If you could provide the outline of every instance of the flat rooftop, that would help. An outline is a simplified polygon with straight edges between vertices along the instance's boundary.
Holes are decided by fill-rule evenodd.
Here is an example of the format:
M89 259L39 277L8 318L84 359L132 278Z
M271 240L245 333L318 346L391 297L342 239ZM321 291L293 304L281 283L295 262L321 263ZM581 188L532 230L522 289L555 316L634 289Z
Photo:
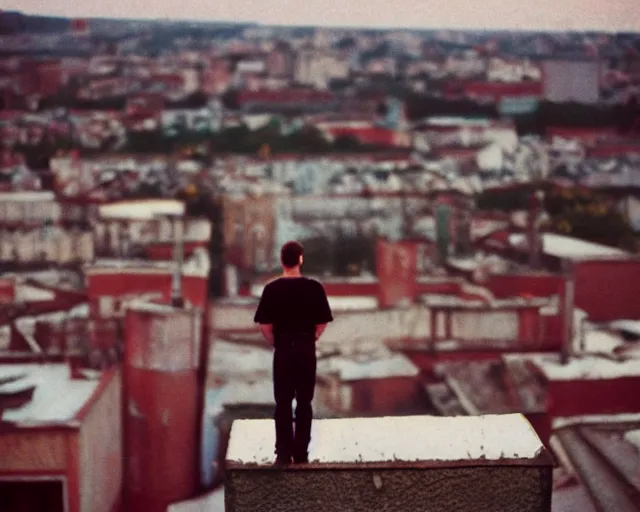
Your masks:
M595 355L584 355L577 357L571 357L566 364L562 364L560 356L556 354L507 354L503 356L506 361L530 361L537 366L545 377L550 381L593 380L609 380L623 378L640 378L640 359L636 358L620 361L603 356Z
M153 220L161 215L184 215L185 209L185 205L181 201L169 199L155 199L151 200L125 200L99 206L99 216L103 219L151 220Z
M190 500L172 504L167 508L167 512L224 512L225 508L224 500L225 496L223 487L200 497Z
M427 416L335 419L314 420L312 427L312 438L309 450L309 468L365 464L369 466L403 465L414 466L436 465L445 466L467 465L471 462L486 464L512 464L516 463L534 465L544 457L544 464L549 465L543 445L528 421L520 414L444 417ZM272 466L274 459L275 432L272 420L236 420L233 424L227 454L227 463L230 467L247 469Z
M566 236L550 233L543 233L542 237L543 243L543 252L548 255L566 259L582 259L592 257L617 257L629 255L629 253L619 249ZM526 239L525 235L519 234L514 234L509 237L510 243L515 246L520 246L524 243Z
M336 373L342 382L399 377L417 377L420 373L419 368L411 362L409 358L399 353L377 358L359 359L354 357L338 356L323 359L318 362L318 374Z
M5 364L0 366L0 379L19 378L0 386L0 392L14 392L32 385L36 386L32 399L20 408L12 408L4 410L1 420L24 426L35 426L55 424L67 424L73 422L82 408L96 391L100 380L71 380L70 371L68 364Z

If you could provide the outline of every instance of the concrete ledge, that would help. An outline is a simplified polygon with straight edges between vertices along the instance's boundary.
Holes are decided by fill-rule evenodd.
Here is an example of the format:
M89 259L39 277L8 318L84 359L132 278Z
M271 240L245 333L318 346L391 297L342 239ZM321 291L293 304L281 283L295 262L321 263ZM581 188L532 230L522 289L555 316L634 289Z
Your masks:
M551 511L551 477L553 461L528 421L520 414L509 415L444 417L421 416L314 420L309 464L287 466L283 469L273 466L275 434L273 420L239 420L233 423L227 455L225 511L229 512L268 511L393 511L518 512Z

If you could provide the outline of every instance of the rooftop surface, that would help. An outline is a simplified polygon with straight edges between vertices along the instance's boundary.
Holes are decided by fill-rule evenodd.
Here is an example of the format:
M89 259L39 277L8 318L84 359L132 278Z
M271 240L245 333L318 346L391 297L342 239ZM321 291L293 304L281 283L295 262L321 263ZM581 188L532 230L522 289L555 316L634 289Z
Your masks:
M611 247L581 240L576 238L550 233L544 233L542 236L544 253L555 257L569 259L578 259L590 257L622 256L628 254L624 251ZM510 235L510 242L516 246L524 243L525 239L525 235L519 234Z
M505 360L509 361L522 360L530 360L539 368L547 379L552 381L571 380L605 380L634 377L640 377L640 365L637 359L632 359L620 361L601 356L592 355L571 358L567 364L562 364L559 355L543 354L536 354L532 355L504 355Z
M525 412L536 412L544 410L545 391L534 375L524 365L510 364L494 361L479 361L467 363L454 362L442 363L438 366L438 371L444 376L444 384L450 389L451 397L444 390L431 388L430 392L439 401L446 399L441 405L447 408L454 406L451 402L453 398L467 414L473 415L480 414L500 414L514 411Z
M576 476L578 480L587 490L596 509L620 512L638 512L640 508L640 474L637 467L640 462L640 449L637 438L640 427L639 423L613 423L608 421L604 423L578 424L557 429L554 435L559 440L563 463Z
M393 354L387 357L373 358L358 360L347 357L333 357L321 360L318 364L318 374L337 373L343 382L350 381L391 378L394 377L417 377L420 372L419 368L412 363L409 358L401 354Z
M211 346L208 369L210 375L225 379L234 378L251 378L257 374L271 375L273 360L273 355L271 347L257 347L235 343L216 338L213 342Z
M65 364L6 364L0 366L0 379L13 377L24 376L22 379L0 386L0 393L6 385L13 387L23 384L36 384L36 388L32 400L19 408L4 410L1 420L18 424L22 426L36 426L44 424L63 424L71 422L97 389L100 380L71 380L69 366ZM8 393L13 389L6 389Z
M482 460L486 462L533 461L544 453L543 445L527 420L519 414L466 417L449 417L419 416L315 420L313 424L309 457L311 464L340 465L349 464L422 463L429 462L450 463L476 461ZM227 462L241 467L272 466L275 434L272 420L236 420L232 428L227 455Z
M167 508L167 512L224 512L225 508L224 501L224 489L219 489L195 499L173 504Z
M165 199L160 199L156 200L144 200L121 201L100 206L100 217L104 219L123 219L152 220L161 215L184 215L185 207L183 203L177 200Z

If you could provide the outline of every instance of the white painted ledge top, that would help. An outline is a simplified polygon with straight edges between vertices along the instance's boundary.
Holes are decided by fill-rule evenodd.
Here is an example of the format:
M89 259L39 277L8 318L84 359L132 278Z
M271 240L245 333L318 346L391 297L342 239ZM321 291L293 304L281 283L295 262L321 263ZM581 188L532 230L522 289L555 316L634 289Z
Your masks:
M526 418L520 414L445 417L423 416L335 419L314 420L309 455L310 463L322 464L457 462L480 460L491 461L506 461L534 459L544 451L542 443ZM274 464L275 425L273 420L254 420L236 420L233 424L227 454L227 462L240 465L263 466Z

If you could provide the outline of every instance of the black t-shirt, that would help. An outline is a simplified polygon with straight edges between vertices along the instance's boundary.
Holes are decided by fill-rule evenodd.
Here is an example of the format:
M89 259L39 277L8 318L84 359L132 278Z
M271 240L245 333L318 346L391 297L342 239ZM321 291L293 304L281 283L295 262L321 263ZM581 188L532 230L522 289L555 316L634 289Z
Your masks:
M302 277L281 277L268 283L265 287L253 321L260 324L273 324L275 336L290 334L304 334L315 335L316 325L330 323L333 318L324 287L316 280L301 276Z

